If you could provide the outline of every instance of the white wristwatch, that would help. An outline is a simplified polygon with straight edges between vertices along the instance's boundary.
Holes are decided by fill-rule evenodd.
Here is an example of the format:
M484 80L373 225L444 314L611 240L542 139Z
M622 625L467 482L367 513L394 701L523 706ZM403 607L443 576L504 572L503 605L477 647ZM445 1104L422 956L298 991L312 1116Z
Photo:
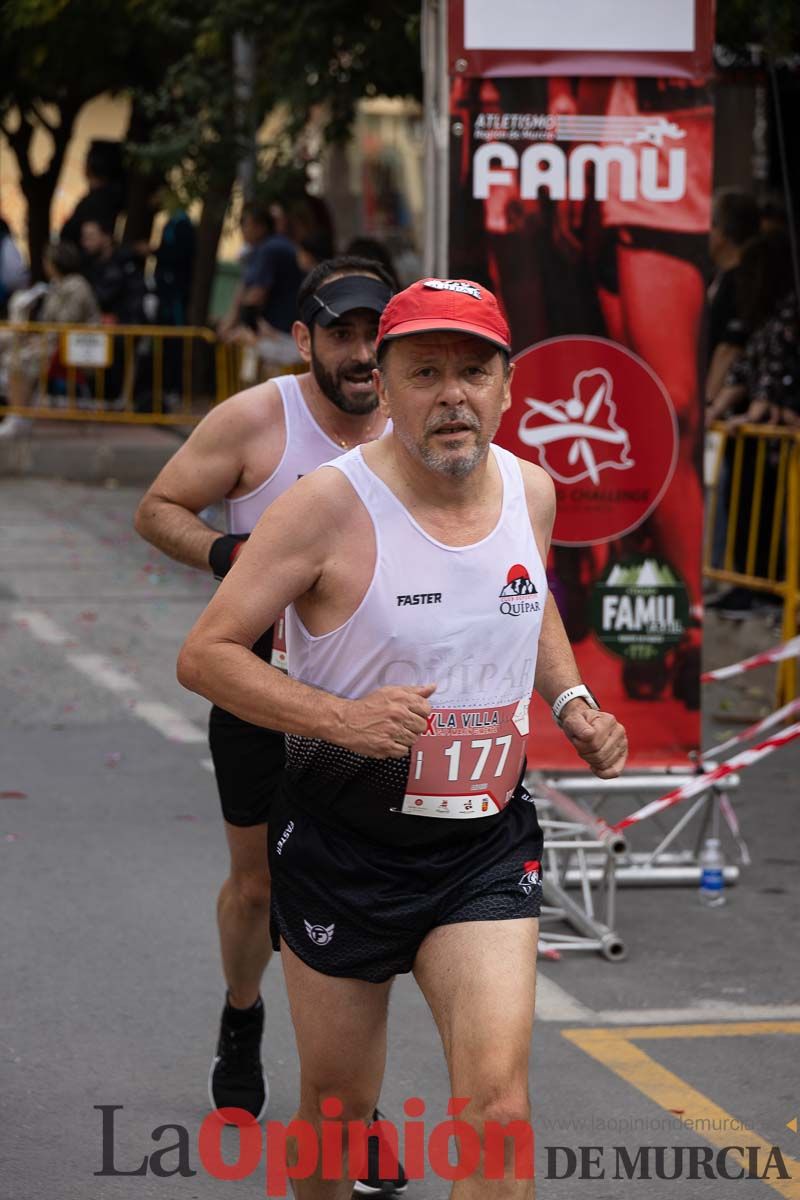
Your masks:
M561 724L560 717L561 713L567 704L572 700L576 698L583 698L590 707L599 711L599 705L591 691L583 683L572 687L562 692L557 698L552 706L553 717L557 724Z

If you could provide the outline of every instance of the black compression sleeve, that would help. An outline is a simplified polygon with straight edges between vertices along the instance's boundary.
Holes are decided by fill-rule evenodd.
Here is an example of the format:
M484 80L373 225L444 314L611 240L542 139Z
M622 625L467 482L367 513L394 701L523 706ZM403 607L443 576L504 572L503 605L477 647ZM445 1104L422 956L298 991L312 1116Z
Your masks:
M247 540L250 534L224 534L217 538L211 545L208 558L209 564L216 579L221 580L231 568L243 542Z

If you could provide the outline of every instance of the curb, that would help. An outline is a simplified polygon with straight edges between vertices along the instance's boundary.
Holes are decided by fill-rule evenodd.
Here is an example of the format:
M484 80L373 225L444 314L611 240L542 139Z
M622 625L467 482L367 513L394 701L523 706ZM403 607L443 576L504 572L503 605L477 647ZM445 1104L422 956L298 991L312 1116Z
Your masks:
M66 436L37 437L35 433L0 441L0 477L40 477L100 485L110 479L123 484L148 485L178 448L188 431L177 429L171 430L148 430L148 440L117 440L95 436L78 436L69 432Z

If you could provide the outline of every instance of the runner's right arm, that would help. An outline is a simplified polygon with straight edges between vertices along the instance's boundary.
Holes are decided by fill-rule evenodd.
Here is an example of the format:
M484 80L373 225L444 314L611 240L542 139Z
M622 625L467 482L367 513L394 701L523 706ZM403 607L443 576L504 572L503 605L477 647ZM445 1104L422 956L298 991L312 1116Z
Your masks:
M290 603L316 592L330 623L337 626L349 613L335 608L338 603L354 611L360 597L341 594L341 563L347 561L360 529L352 523L361 506L354 503L352 489L339 472L322 469L300 479L268 508L243 551L235 575L225 579L187 637L178 659L178 680L188 688L251 724L325 740L373 758L402 758L426 728L434 686L387 686L354 700L338 697L283 674L251 652L256 639ZM337 582L330 584L329 572Z
M264 436L264 429L279 412L271 413L272 399L262 385L231 398L213 409L200 423L186 442L166 464L139 504L134 521L135 528L142 537L171 558L186 565L209 570L211 547L224 535L205 523L198 514L208 506L219 503L237 486L244 464L244 449L250 439ZM215 559L215 574L222 576L231 564L237 544L230 539L219 547Z

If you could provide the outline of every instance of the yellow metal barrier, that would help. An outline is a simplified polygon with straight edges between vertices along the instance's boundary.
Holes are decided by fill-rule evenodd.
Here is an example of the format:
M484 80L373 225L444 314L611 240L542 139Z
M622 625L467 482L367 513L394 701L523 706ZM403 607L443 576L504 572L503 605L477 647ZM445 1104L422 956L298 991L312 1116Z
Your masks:
M189 425L197 423L214 403L219 403L239 389L237 348L220 343L214 332L206 328L140 325L76 325L0 322L0 393L5 399L0 415L13 414L36 418L163 425Z
M798 605L800 601L800 430L747 424L730 433L721 423L713 428L720 436L713 478L710 485L704 552L703 570L705 577L778 596L783 604L782 633L785 642L798 633ZM791 659L779 665L777 701L781 705L798 694L797 659ZM715 540L725 542L721 562L714 562ZM721 509L727 491L727 514Z

